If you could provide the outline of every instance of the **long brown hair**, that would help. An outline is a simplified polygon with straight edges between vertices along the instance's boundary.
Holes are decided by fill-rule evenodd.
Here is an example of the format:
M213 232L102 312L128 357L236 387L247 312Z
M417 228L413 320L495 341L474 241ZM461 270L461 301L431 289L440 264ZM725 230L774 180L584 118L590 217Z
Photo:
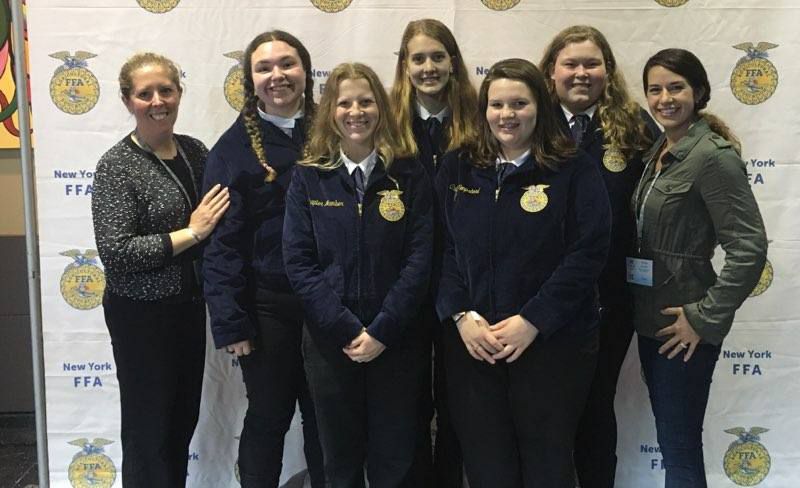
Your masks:
M244 52L243 65L243 72L244 104L241 112L244 125L250 140L252 150L261 165L266 167L270 166L264 150L260 127L260 117L258 113L258 98L255 92L252 74L252 55L258 47L267 42L280 41L284 42L296 50L305 73L304 114L305 129L307 134L316 110L316 106L313 99L313 91L314 81L312 77L312 67L309 53L302 43L289 33L279 30L272 30L257 35L248 45Z
M304 157L298 164L317 167L326 170L331 170L343 165L339 155L342 136L335 122L335 112L341 82L347 80L366 79L373 94L379 113L378 121L373 134L374 146L388 170L395 158L408 155L398 143L398 132L396 122L390 111L389 97L376 73L368 66L361 63L342 63L335 67L328 78L314 120L310 138L306 146Z
M545 75L547 86L554 103L560 103L552 77L558 55L568 44L590 41L598 47L602 54L607 75L604 89L597 102L597 114L606 144L606 148L613 147L619 150L627 157L633 157L634 153L647 149L652 142L641 114L641 108L630 96L622 73L619 69L611 47L604 35L594 27L585 25L578 25L565 28L555 36L547 47L538 66Z
M477 110L477 94L470 80L458 45L450 29L440 21L433 19L421 19L409 22L403 34L397 60L394 83L391 91L391 95L395 116L400 132L400 143L406 153L413 155L418 154L418 148L412 130L412 122L414 118L416 93L407 73L408 45L412 38L418 35L424 35L441 43L444 47L451 59L452 70L447 85L443 88L447 105L451 111L451 120L448 130L448 151L462 146L476 138L477 132L475 118Z
M695 115L706 120L711 130L730 142L736 151L741 155L741 143L730 128L718 116L702 111L710 100L711 94L710 83L705 69L701 61L691 51L675 48L660 50L649 59L643 69L643 85L646 94L647 92L649 72L654 66L660 66L686 79L695 94L702 93L701 97L696 100L694 108Z
M491 167L500 152L500 144L492 133L485 115L488 105L488 91L492 82L501 79L508 79L523 82L532 93L537 110L535 127L532 135L531 154L536 164L555 171L561 162L575 154L573 141L560 130L555 108L550 99L543 75L533 64L523 59L513 58L497 62L489 70L480 87L478 98L480 116L478 122L479 135L476 143L469 150L472 163L479 167Z

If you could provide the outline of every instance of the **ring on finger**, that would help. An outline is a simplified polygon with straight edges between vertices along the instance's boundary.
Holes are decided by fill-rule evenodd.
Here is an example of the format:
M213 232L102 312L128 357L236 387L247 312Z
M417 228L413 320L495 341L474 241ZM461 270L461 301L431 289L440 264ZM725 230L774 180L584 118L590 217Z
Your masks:
M684 349L688 348L688 343L682 342L680 342L679 345L682 349Z

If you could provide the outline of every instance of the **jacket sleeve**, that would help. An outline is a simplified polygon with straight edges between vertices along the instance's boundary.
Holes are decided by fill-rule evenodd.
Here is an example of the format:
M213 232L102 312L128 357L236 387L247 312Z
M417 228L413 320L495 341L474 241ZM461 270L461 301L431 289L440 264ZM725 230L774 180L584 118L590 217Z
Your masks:
M140 206L135 186L124 165L104 158L98 164L96 168L91 205L95 238L98 252L104 267L119 274L136 273L157 269L165 265L171 260L173 249L168 233L145 235L137 235Z
M255 337L256 333L249 314L251 297L247 281L250 268L248 257L251 253L252 229L248 224L247 213L244 202L247 190L247 178L236 169L236 165L228 161L215 149L210 153L203 183L203 195L217 183L229 189L229 207L211 234L203 251L203 270L204 294L209 310L211 331L217 348Z
M309 323L321 330L334 340L338 346L344 347L362 332L363 326L357 316L345 306L326 280L319 263L316 240L307 191L303 178L304 168L298 167L293 173L291 183L287 192L283 234L283 256L288 278L296 294L300 297Z
M598 278L606 262L610 244L611 222L611 213L608 195L600 173L596 166L582 162L572 176L568 207L563 224L566 249L561 262L535 295L523 307L520 314L537 328L545 337L549 337L565 324L582 307L586 307L587 298L594 295Z
M759 279L766 261L767 241L764 225L756 202L747 178L744 163L732 149L720 150L706 164L698 182L698 189L711 218L718 241L725 252L724 264L714 285L709 288L705 296L699 302L683 305L686 317L697 333L706 341L712 344L720 344L729 331L735 312L752 291Z
M441 321L445 321L457 312L471 310L473 306L470 297L468 287L459 270L454 243L451 231L451 223L447 214L447 198L453 198L453 194L448 191L451 179L449 175L449 168L456 165L448 164L443 164L438 173L435 185L443 229L443 251L436 301L437 313Z
M405 229L402 263L398 278L384 299L381 310L366 329L368 333L388 347L396 343L403 335L407 323L416 315L428 289L432 261L433 243L433 203L432 190L429 178L422 167L418 165L418 170L414 176L414 191L410 210L407 214L408 219Z

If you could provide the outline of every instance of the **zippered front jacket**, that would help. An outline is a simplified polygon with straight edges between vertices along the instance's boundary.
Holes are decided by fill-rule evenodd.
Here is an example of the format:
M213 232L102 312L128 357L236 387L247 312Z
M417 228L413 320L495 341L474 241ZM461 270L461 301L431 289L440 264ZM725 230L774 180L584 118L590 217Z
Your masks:
M707 122L701 118L691 126L688 132L662 158L663 167L656 179L655 160L665 142L665 136L661 136L646 156L647 166L633 197L633 209L638 215L643 203L641 244L636 251L637 257L653 260L652 287L631 284L634 300L634 324L639 334L653 338L658 330L675 322L675 316L660 314L662 308L682 306L687 319L704 342L719 345L730 330L735 312L757 284L766 260L767 240L763 222L746 174L745 164L729 142L711 130ZM718 243L725 252L724 264L718 276L712 267L711 258Z
M465 152L447 154L438 175L436 186L445 225L445 248L443 266L437 301L437 310L441 320L461 311L475 310L492 324L519 313L537 328L545 339L557 334L581 335L597 327L599 318L596 284L607 258L611 228L611 214L606 188L593 161L585 152L579 150L576 155L560 164L556 172L535 165L531 157L505 177L499 187L494 167L478 168L471 163Z
M427 290L430 274L433 241L432 192L429 178L420 164L414 159L396 159L387 171L379 157L366 185L362 205L358 204L354 183L344 164L331 171L305 165L296 167L287 196L283 236L283 254L287 274L295 292L303 302L308 326L317 328L339 346L347 345L365 328L370 335L389 348L403 340L409 322L417 313Z

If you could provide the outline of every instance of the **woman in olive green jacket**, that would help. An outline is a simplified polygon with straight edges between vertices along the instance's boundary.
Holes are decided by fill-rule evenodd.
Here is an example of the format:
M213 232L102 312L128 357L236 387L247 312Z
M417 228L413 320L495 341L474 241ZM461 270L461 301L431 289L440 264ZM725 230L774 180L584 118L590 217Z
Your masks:
M700 113L710 99L710 86L703 65L691 52L679 49L665 49L650 58L644 68L643 79L648 105L653 116L664 128L664 133L645 157L646 167L633 196L637 225L637 242L634 256L628 259L628 278L634 295L634 322L639 338L639 352L656 421L657 433L666 471L666 488L706 488L702 449L702 426L713 372L723 339L729 331L736 311L755 286L765 263L767 243L763 222L749 184L737 140L721 120L709 114ZM718 276L712 268L710 260L718 243L725 252L724 264Z

